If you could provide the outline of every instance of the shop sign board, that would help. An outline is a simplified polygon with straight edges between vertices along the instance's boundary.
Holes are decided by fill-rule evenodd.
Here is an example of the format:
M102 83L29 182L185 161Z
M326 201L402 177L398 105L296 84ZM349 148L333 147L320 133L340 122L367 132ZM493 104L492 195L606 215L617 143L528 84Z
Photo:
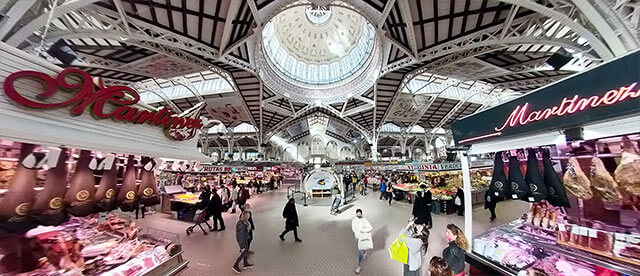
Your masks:
M556 83L539 89L524 96L453 123L452 128L454 138L457 144L465 145L478 141L487 141L491 139L523 135L529 133L581 126L587 123L620 117L640 112L640 50L632 53Z
M139 102L140 96L134 89L124 86L113 86L105 87L101 79L95 82L89 74L81 70L73 68L67 68L61 72L54 78L44 73L33 71L20 71L12 73L4 80L3 89L5 95L15 103L24 107L42 110L67 107L71 109L71 116L78 116L87 111L91 113L96 120L109 118L116 121L125 123L140 124L146 123L163 129L166 136L173 140L179 141L188 140L195 137L197 130L204 126L199 116L206 103L199 103L190 109L178 114L163 107L156 111L142 110L132 106ZM37 81L45 87L41 94L33 95L19 91L23 80ZM59 92L70 94L63 97L53 97ZM74 79L79 81L70 83L67 79Z
M230 172L231 170L231 168L230 167L218 166L203 166L200 168L200 172Z
M425 164L416 164L402 165L406 168L402 168L404 169L416 171L442 171L457 170L461 170L461 163L447 163Z

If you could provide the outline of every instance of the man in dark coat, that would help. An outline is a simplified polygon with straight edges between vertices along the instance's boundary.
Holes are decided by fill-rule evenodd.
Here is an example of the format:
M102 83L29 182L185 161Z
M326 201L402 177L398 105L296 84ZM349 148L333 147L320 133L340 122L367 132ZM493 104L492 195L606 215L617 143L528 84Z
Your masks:
M427 189L425 185L421 185L422 190L418 191L418 192L414 201L413 209L412 214L416 219L415 224L425 224L429 229L432 228L431 205L431 196L432 196L431 192Z
M216 231L223 231L225 230L225 226L224 221L221 214L223 210L223 207L221 198L218 194L215 188L211 191L213 195L210 202L208 206L209 211L213 217L213 228L210 229L211 232ZM220 224L220 228L218 228L218 221Z
M248 188L244 186L243 185L240 189L240 191L238 197L238 204L241 211L244 211L244 205L248 202L246 201L250 198L250 194Z
M284 242L284 237L288 232L293 231L294 233L294 237L296 242L303 242L299 238L297 232L297 228L299 225L298 217L295 205L295 199L291 197L285 206L283 213L283 218L285 218L285 229L279 237Z
M484 196L485 198L484 209L489 209L489 210L491 214L490 221L493 222L495 221L496 217L495 209L497 204L498 200L495 196L494 198L489 191L487 191Z
M462 189L460 188L457 189L456 197L459 197L460 199L460 205L455 205L458 207L456 208L458 216L463 216L464 214L465 205L464 202L464 193Z

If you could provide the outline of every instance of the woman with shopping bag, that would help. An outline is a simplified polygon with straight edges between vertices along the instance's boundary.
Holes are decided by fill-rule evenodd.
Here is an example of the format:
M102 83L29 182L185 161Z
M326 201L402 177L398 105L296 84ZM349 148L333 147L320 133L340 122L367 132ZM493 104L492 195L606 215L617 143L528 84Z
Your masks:
M424 224L415 224L413 220L410 220L406 227L401 230L399 236L389 249L392 259L400 261L404 263L404 276L419 276L423 255L426 254L428 247L429 231Z
M355 270L355 274L359 274L361 269L360 265L362 261L366 258L367 250L373 249L372 234L372 227L368 220L362 216L362 209L356 209L356 217L352 221L351 225L357 242L358 252L358 264Z

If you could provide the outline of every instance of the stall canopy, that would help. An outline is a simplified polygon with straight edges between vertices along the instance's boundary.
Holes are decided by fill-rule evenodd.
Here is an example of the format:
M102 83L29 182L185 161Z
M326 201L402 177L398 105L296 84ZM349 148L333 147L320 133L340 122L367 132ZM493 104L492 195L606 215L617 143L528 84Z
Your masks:
M145 156L162 157L187 160L210 161L208 157L198 152L196 145L197 139L193 138L181 141L170 138L162 127L146 123L137 124L109 119L96 118L92 112L93 108L88 107L79 115L71 115L71 107L65 106L58 108L39 109L26 107L9 98L3 87L0 99L0 139L45 145L62 146L66 147ZM19 71L32 71L42 73L53 78L64 69L54 65L43 59L35 57L6 44L0 43L0 78L0 83L4 87L8 76ZM16 82L15 89L23 93L42 96L45 88L45 82L29 81ZM55 101L64 101L64 92L56 92L49 98ZM135 104L129 106L134 110L153 111L144 106Z
M583 128L585 137L601 128L610 128L610 123L602 123L608 119L616 118L616 128L624 129L625 133L640 131L640 83L640 51L636 51L556 83L541 88L519 98L468 117L456 122L452 125L454 139L458 145L473 145L470 152L474 153L491 151L499 145L511 145L503 148L512 148L525 147L530 145L551 144L564 137L560 131L573 128ZM489 143L494 146L487 147Z

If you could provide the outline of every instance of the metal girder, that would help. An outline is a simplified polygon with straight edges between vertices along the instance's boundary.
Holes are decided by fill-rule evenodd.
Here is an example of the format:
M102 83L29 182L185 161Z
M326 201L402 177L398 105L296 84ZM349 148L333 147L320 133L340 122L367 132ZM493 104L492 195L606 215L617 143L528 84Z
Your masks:
M543 77L531 78L521 80L517 80L502 82L496 84L497 87L504 88L510 88L526 86L543 86L548 84L568 77L568 75L557 75L553 76L547 76Z
M555 7L548 7L540 4L533 0L498 0L502 2L514 5L518 5L522 7L536 12L547 17L555 20L559 22L563 25L569 28L579 36L587 40L592 48L594 49L599 56L606 60L613 58L614 54L603 41L598 38L594 33L589 30L576 19L569 16L570 12L574 11L575 7L566 7L563 2L557 0L551 1L544 1L548 4L553 4ZM566 11L566 14L560 11Z
M413 24L410 7L409 8L408 0L397 0L397 4L399 5L400 9L401 16L404 22L402 22L406 25L405 30L407 35L407 39L410 47L410 57L416 57L418 53L416 40L415 33L413 29Z
M107 38L128 43L131 41L142 43L147 45L152 44L161 45L193 53L216 60L218 56L218 51L209 46L188 38L134 18L128 18L128 24L130 29L131 35L127 34L127 32L118 13L112 10L98 6L94 6L89 9L75 10L68 15L81 23L77 26L66 26L67 29L55 28L45 37L45 42L52 43L62 38L66 39L94 37ZM26 36L20 43L28 40ZM198 63L205 63L202 60Z
M50 7L51 13L46 12L40 15L32 20L24 26L18 30L6 40L6 43L16 47L26 40L29 36L33 35L36 31L46 26L49 18L50 17L54 19L58 17L71 11L74 11L86 6L90 5L99 0L69 0L67 1L58 1L56 7Z
M606 4L610 9L614 11L619 19L626 25L630 32L636 39L640 39L640 2L633 0L605 0L602 2L598 2L598 5Z
M0 39L4 38L14 26L22 18L24 14L28 12L37 1L38 0L23 0L21 1L16 1L6 14L5 17L6 18L2 23L0 30Z

